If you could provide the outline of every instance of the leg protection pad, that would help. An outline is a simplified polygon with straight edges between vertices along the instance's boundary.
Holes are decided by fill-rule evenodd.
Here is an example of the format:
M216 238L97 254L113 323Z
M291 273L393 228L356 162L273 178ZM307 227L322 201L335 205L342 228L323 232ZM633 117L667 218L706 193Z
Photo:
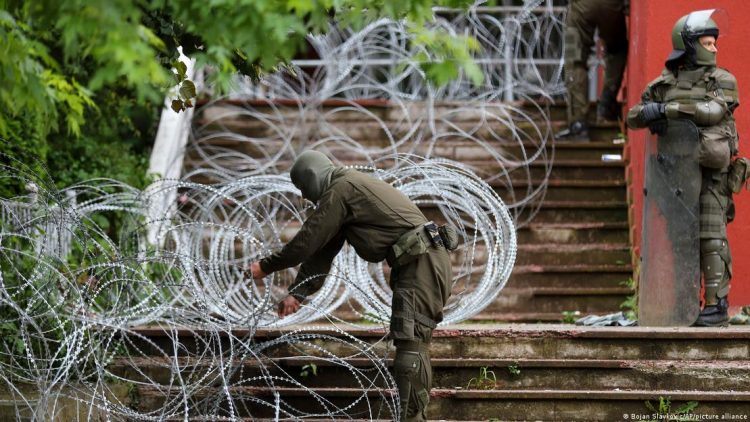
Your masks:
M731 258L728 245L726 239L702 239L700 243L701 257L701 268L705 284L705 296L706 305L713 305L717 304L720 298L724 297L728 294L729 286L729 281L731 277Z
M727 212L729 209L730 198L723 194L718 183L714 181L714 177L704 177L702 190L699 198L700 206L700 235L701 239L726 239Z

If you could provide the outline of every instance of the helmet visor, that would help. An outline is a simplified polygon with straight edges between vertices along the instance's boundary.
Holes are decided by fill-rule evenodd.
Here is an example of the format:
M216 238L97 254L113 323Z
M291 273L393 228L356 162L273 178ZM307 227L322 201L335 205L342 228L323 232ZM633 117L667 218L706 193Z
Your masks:
M715 28L719 30L719 36L723 37L729 34L730 28L728 15L724 9L709 9L705 10L695 11L689 14L685 24L684 30L689 33L696 33L700 34Z

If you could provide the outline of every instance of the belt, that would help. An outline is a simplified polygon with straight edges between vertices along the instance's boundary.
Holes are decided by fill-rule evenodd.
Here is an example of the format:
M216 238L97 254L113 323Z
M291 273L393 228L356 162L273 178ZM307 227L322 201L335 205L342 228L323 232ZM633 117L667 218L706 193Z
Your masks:
M430 343L426 343L420 340L394 340L394 345L398 351L417 352L424 352L429 351L429 347Z
M420 237L425 245L436 247L444 247L443 241L439 233L437 225L434 222L430 221L421 225L409 230L400 236L397 240L388 250L386 256L386 260L391 268L397 268L399 265L399 258L407 252L395 246L398 245L408 237L416 235Z

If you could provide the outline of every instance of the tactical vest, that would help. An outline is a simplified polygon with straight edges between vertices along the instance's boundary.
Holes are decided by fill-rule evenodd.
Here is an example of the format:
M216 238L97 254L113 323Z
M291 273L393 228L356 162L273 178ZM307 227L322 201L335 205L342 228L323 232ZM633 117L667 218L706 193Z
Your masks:
M728 167L731 157L738 153L738 136L732 111L738 106L737 87L733 77L725 69L703 67L693 70L680 70L677 76L667 69L651 86L652 99L667 104L667 118L684 118L692 120L698 125L701 136L701 147L699 153L700 165L710 168L721 169Z

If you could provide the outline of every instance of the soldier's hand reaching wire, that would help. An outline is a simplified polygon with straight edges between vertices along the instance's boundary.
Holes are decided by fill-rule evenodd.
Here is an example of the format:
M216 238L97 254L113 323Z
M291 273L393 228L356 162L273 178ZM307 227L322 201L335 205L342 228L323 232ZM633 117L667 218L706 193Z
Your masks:
M248 267L245 268L245 274L250 276L254 279L261 279L267 276L268 274L264 272L260 265L258 261L256 261L251 263Z
M290 315L298 311L301 305L299 301L293 295L289 295L281 301L278 305L278 314L280 318Z

